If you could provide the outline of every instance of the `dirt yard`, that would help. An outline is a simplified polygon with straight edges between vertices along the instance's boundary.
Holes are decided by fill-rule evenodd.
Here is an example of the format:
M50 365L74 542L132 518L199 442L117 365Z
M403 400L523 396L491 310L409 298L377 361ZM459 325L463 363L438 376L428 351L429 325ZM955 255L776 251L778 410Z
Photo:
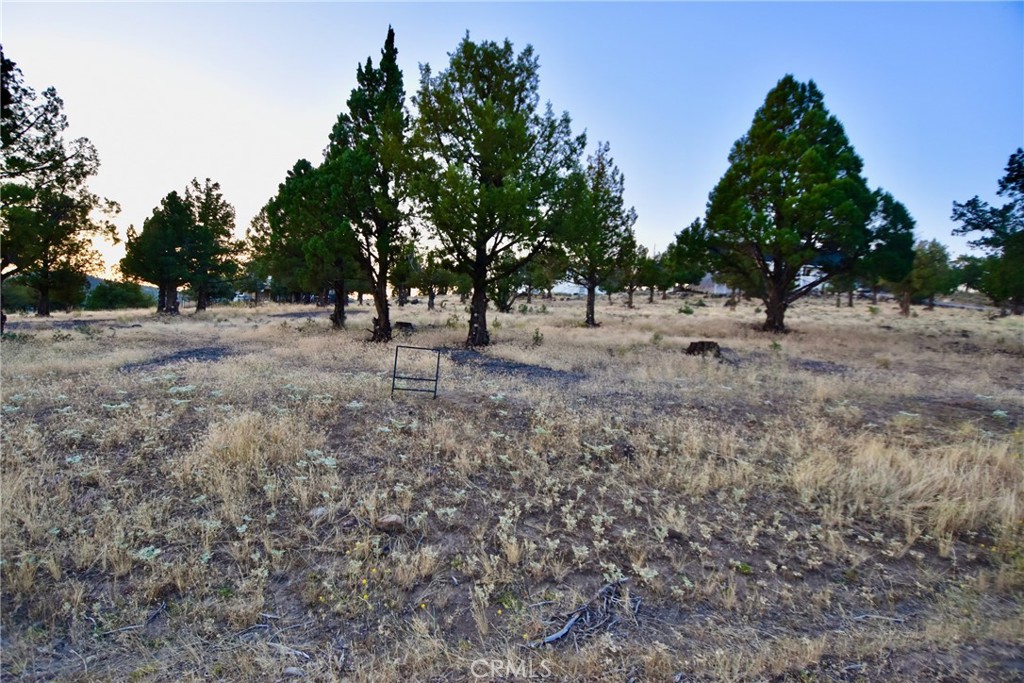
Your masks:
M494 345L478 352L463 349L468 315L454 297L431 313L421 305L393 309L392 320L412 322L416 331L395 343L441 349L439 395L391 391L395 347L365 344L372 309L353 305L347 331L331 331L326 309L269 305L161 319L146 311L53 316L53 321L12 315L0 349L3 410L0 497L2 678L30 681L790 681L1024 681L1024 320L959 309L922 310L902 319L892 304L836 309L831 301L801 301L786 316L792 333L776 337L756 330L763 316L750 301L731 311L717 299L673 298L627 307L599 302L597 329L583 328L583 301L535 299L512 314L488 314ZM683 351L695 340L717 341L721 359L688 356Z

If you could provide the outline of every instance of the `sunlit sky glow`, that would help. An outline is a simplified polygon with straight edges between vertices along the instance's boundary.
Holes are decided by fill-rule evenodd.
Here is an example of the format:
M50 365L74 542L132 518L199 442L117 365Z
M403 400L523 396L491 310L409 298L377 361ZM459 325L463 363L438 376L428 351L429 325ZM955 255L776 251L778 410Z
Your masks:
M123 235L130 223L138 227L170 190L181 191L192 177L216 179L236 209L239 236L299 157L318 162L332 125L355 83L356 65L372 55L376 63L389 25L393 25L408 96L415 94L422 62L439 72L467 29L474 40L511 40L518 49L532 43L539 57L541 94L558 111L569 111L576 131L587 130L589 151L605 139L626 179L626 201L638 210L638 239L652 249L663 249L680 229L704 213L708 193L726 169L730 146L747 131L767 92L786 74L816 82L862 160L869 185L888 189L916 218L918 238L939 239L957 253L966 251L966 239L951 236L950 204L978 195L991 201L1010 154L1024 143L1024 3L487 3L395 3L47 4L4 1L0 8L0 41L35 89L55 86L64 100L72 135L91 138L103 163L90 187L122 205L117 221ZM104 251L109 261L118 260L124 248Z

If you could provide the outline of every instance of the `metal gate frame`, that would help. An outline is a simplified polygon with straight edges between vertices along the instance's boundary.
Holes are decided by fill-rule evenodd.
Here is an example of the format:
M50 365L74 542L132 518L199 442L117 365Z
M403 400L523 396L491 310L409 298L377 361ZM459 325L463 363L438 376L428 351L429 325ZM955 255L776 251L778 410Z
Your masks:
M438 349L400 345L396 345L395 350L395 357L393 369L391 398L393 398L395 391L405 391L429 393L436 399L439 380L440 358L442 352ZM426 351L436 354L436 360L435 373L433 377L420 377L401 375L398 374L398 369L399 353L400 349L405 349L417 351ZM433 388L401 387L397 385L398 380L403 380L417 382L433 383Z

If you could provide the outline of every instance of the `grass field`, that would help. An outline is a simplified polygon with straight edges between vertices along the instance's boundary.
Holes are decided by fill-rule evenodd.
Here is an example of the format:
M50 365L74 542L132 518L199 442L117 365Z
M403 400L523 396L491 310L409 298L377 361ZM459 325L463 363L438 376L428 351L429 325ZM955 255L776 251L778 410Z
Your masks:
M490 315L494 345L478 354L461 349L468 314L454 298L432 313L422 305L394 309L393 318L417 325L407 344L442 348L439 396L390 392L394 347L364 344L373 308L353 306L348 331L330 331L327 310L305 307L218 308L169 320L144 312L59 315L50 320L13 316L2 346L2 444L0 490L3 679L75 681L466 681L479 680L668 681L736 680L965 681L1024 680L1024 321L962 310L919 311L904 320L891 304L835 309L830 301L801 301L787 314L788 336L762 334L754 302L727 310L720 301L676 298L626 307L599 302L597 330L582 328L583 302L534 300L523 313ZM724 349L722 362L684 355L689 341L715 339Z

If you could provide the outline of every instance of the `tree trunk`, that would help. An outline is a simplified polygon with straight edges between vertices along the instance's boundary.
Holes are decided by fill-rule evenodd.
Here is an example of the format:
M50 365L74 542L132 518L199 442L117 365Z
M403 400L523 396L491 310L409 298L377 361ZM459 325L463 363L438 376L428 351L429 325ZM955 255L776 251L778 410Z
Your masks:
M387 343L391 341L392 337L392 328L391 324L386 282L382 279L378 279L373 295L376 314L373 323L373 327L371 341Z
M935 306L935 294L931 294L928 299L927 310L934 310Z
M836 294L835 305L836 309L841 307L841 292L837 291Z
M50 308L49 285L44 281L37 289L39 295L39 299L36 314L37 317L50 317Z
M634 308L634 288L627 288L627 308L632 309Z
M207 310L209 296L205 287L196 288L196 304L195 313Z
M486 280L483 276L475 279L470 307L469 333L467 339L467 346L473 347L480 346L487 346L490 342L486 319L487 305Z
M363 305L363 300L364 294L361 290L357 294L357 302L359 306Z
M345 311L346 293L344 279L334 281L333 286L335 297L334 309L330 317L333 329L342 329L345 327L346 315Z
M597 327L598 325L595 314L596 290L596 284L591 284L587 286L587 293L586 312L585 325L588 327Z
M655 291L655 286L652 285L649 289L648 303L652 304L654 303Z
M852 308L854 307L854 291L851 289L847 294L847 307Z
M781 291L772 290L767 297L763 299L766 310L766 320L762 329L765 331L776 333L783 333L787 331L784 324L784 317L788 304L785 299L785 294Z
M900 296L900 313L905 317L909 317L910 313L911 295L909 291L903 291Z
M879 289L877 286L873 287L872 288L872 304L877 306L878 302L878 295Z
M661 299L663 300L667 300L668 298L668 289L662 289L661 292Z
M166 312L173 315L177 315L179 312L179 303L178 298L177 285L167 284L167 300L166 305L167 309Z
M435 301L437 293L435 288L432 287L428 289L428 303L427 308L429 312L435 310Z

